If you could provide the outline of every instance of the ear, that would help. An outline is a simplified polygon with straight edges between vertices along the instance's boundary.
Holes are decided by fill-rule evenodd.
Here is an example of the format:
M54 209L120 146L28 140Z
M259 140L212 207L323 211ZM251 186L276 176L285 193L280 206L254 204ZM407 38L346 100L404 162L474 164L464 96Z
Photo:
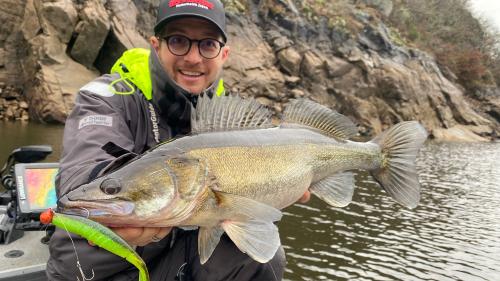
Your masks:
M228 58L230 53L230 47L228 46L224 46L222 50L222 53L221 58L224 63Z
M161 41L155 36L151 36L149 39L151 45L157 53L159 53L160 47L160 45Z

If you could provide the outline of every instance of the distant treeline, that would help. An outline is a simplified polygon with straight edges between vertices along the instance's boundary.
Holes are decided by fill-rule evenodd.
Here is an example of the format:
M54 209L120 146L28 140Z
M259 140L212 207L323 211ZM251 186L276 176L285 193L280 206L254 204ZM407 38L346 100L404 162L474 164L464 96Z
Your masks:
M426 0L422 1L408 0L394 0L394 8L390 17L390 22L398 29L402 36L409 44L434 54L439 64L451 70L457 77L458 82L468 90L473 92L486 86L500 85L500 33L491 23L483 19L477 19L472 15L469 0Z

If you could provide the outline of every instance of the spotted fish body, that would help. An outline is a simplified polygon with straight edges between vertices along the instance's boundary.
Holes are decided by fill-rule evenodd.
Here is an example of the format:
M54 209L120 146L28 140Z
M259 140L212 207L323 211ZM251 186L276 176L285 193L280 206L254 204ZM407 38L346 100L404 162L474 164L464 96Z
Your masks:
M188 152L189 157L206 160L211 172L218 180L218 187L221 191L250 198L277 208L282 209L296 202L313 183L321 180L330 175L350 169L360 168L364 169L375 168L380 161L380 148L373 144L362 144L351 142L341 143L315 132L305 129L275 128L270 129L239 131L198 135L185 140L181 143L174 142L168 145L178 147ZM191 148L192 144L199 143L202 138L206 147L198 148Z
M273 257L280 244L278 231L273 222L281 218L280 210L296 202L307 190L333 206L344 207L351 201L354 188L354 176L348 170L365 169L370 171L375 178L396 201L411 208L416 206L419 200L419 185L414 163L418 150L426 138L426 131L416 122L402 122L371 141L364 143L348 141L356 132L355 127L347 117L325 107L307 100L295 100L287 108L280 126L273 126L270 121L270 112L251 99L246 100L236 97L223 97L215 98L201 97L192 118L193 135L162 144L123 167L71 192L60 200L66 212L79 213L84 207L91 219L113 226L166 226L199 227L199 251L201 263L206 262L215 248L222 233L226 232L238 248L260 262L266 262Z

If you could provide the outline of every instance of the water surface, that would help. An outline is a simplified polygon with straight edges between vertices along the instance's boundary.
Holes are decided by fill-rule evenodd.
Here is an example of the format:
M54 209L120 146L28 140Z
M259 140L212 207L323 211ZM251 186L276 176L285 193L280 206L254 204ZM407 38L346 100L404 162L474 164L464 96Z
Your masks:
M356 179L357 187L353 201L348 207L341 209L330 207L316 198L306 205L297 205L288 209L280 225L281 237L287 253L288 264L286 274L286 280L500 280L500 168L498 164L500 157L500 143L476 144L447 143L443 144L427 144L418 157L418 168L422 185L422 197L420 205L412 211L398 205L388 198L368 174L358 171Z
M10 121L0 121L0 164L3 166L9 154L15 149L21 146L32 145L52 145L53 153L45 161L58 161L60 156L63 130L63 125L49 125L32 122L24 122L18 121L14 122Z
M353 202L344 209L332 208L314 197L307 205L296 205L285 210L285 215L279 225L282 241L286 250L288 263L284 280L500 280L500 169L498 165L500 158L500 143L476 144L459 144L455 143L431 144L425 146L417 160L422 186L422 201L416 209L410 210L396 204L386 195L366 172L356 172L356 190ZM0 154L2 164L11 151L21 145L40 144L51 144L55 152L46 161L57 161L61 150L62 126L49 126L32 123L10 122L0 122Z

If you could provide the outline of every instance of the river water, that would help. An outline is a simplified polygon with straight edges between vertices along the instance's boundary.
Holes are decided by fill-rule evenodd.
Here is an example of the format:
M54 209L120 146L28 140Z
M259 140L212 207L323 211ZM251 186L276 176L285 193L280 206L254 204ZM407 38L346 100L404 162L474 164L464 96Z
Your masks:
M341 209L330 207L317 199L306 205L297 205L288 209L280 225L280 229L287 254L288 264L286 278L290 280L489 280L500 280L500 143L476 144L447 143L443 144L427 144L421 152L417 162L422 188L422 198L419 206L412 211L398 205L382 193L379 187L366 172L358 172L356 180L357 187L353 201L348 207Z
M315 198L305 205L298 204L285 210L283 219L279 224L281 238L287 254L286 280L500 280L500 152L500 143L484 143L472 144L450 143L439 144L429 143L422 150L418 159L418 167L422 188L422 200L416 209L410 210L396 204L386 195L366 172L357 172L355 197L347 208L334 208ZM11 150L21 145L36 144L51 144L55 152L47 161L57 161L61 147L62 126L0 122L0 156L3 162Z

